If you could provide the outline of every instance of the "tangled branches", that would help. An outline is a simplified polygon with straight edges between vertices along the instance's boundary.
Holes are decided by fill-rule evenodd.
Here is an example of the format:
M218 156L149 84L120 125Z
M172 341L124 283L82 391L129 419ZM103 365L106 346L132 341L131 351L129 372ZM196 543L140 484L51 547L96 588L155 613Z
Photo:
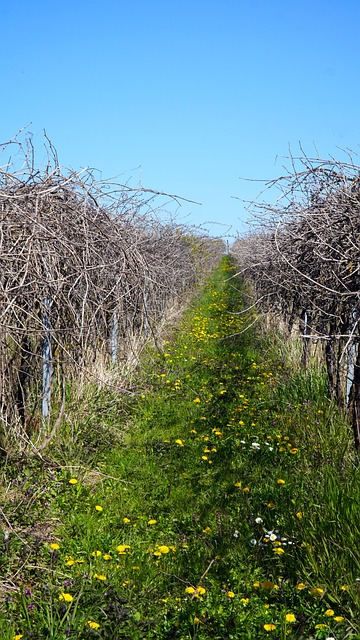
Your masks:
M312 341L321 341L328 375L330 394L343 408L347 408L352 421L356 448L360 443L360 309L359 305L360 279L360 168L352 162L342 163L333 160L325 161L304 157L292 159L292 172L270 184L280 189L280 197L274 206L256 205L255 212L256 230L237 242L235 248L245 274L252 283L256 296L264 310L282 316L290 332L295 324L303 339L303 361L307 365Z
M21 166L16 172L9 166L0 168L0 386L1 446L4 452L11 439L21 449L36 427L44 431L50 415L50 393L57 389L58 397L65 380L82 370L89 371L91 365L100 357L113 364L126 357L134 334L150 334L163 316L168 304L197 280L200 265L206 267L219 253L219 245L192 229L186 229L172 222L160 223L156 206L157 192L97 181L93 171L76 172L60 169L55 153L44 170L34 169L32 155L16 141L23 153Z

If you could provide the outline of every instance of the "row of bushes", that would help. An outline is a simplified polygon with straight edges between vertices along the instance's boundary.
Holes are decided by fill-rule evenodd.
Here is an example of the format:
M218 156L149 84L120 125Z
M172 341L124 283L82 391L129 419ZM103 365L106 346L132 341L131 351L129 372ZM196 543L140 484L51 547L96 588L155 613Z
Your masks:
M359 302L360 286L360 169L349 157L349 162L325 161L318 158L313 159L304 157L291 159L291 171L268 186L280 188L280 196L274 205L259 204L254 207L254 226L249 234L235 243L234 248L243 272L251 283L255 299L266 312L282 319L289 332L295 328L303 338L303 364L307 365L313 344L320 344L327 370L330 394L340 406L348 410L353 425L355 445L359 448L360 438L360 365L359 332L360 310Z
M17 448L27 447L35 430L38 448L48 431L47 424L51 418L51 393L54 413L58 412L66 380L82 372L94 372L94 364L100 360L106 367L126 360L136 337L152 334L168 307L186 290L194 285L204 269L209 268L223 250L222 242L212 240L199 230L179 225L163 212L171 199L152 191L97 180L95 172L87 170L79 173L59 167L54 153L45 169L35 168L31 155L17 140L9 145L18 144L23 163L4 167L0 169L0 417L2 425L0 445L4 455L11 444Z

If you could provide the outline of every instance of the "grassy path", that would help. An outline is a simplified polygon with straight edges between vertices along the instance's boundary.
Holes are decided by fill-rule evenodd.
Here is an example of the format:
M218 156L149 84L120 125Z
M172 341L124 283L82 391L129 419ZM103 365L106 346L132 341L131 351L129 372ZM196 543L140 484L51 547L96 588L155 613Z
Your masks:
M17 568L23 577L21 594L3 597L0 630L2 640L72 639L209 639L316 638L360 638L356 624L359 611L359 521L359 475L351 457L349 436L341 419L325 398L324 380L315 374L307 378L291 370L274 350L242 329L250 319L236 313L241 307L241 293L225 278L232 273L231 261L226 259L185 320L181 332L164 345L164 354L149 353L141 377L144 393L133 403L124 428L124 415L116 398L96 410L89 404L81 438L68 435L67 444L54 443L53 456L62 458L61 470L41 469L48 486L46 505L40 495L28 515L48 522L57 517L63 524L26 553L17 538L7 550L3 569L8 576ZM92 456L93 471L81 464ZM30 470L22 483L25 487L31 476Z

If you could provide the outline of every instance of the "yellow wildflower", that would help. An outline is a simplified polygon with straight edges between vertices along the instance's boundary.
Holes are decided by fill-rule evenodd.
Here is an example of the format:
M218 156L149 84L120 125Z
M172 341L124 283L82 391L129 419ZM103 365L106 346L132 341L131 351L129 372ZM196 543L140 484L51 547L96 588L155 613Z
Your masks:
M264 627L265 630L268 631L272 631L276 629L276 625L272 624L265 624Z
M96 505L95 508L98 512L102 512L103 511L103 507L99 505Z
M157 520L153 519L150 519L148 522L149 525L153 525L157 523Z
M168 546L164 545L160 546L159 545L158 550L159 550L161 554L165 554L169 553L170 550Z
M94 621L90 620L87 623L91 629L98 629L100 626L100 624Z
M290 614L286 614L285 618L287 622L288 622L292 623L296 621L296 616L292 613L288 613Z
M50 546L51 549L54 550L58 550L60 549L60 545L56 543L51 543Z
M303 583L301 582L297 584L296 588L299 590L302 590L307 586Z
M118 545L116 548L119 554L123 555L126 554L126 550L130 548L130 545Z
M234 598L235 597L235 593L231 591L228 591L226 595L230 598Z
M191 586L185 588L185 593L192 594L196 593L195 592L195 588Z
M131 520L129 518L125 517L123 519L123 523L124 523L126 524L131 522Z
M175 440L176 444L178 444L180 446L184 446L184 444L181 439L177 439Z
M73 597L71 594L67 593L61 593L59 596L59 600L70 603L71 602L73 601Z
M105 575L101 574L99 574L95 573L93 576L94 579L97 579L102 581L106 581L106 579L107 579Z
M71 478L70 480L69 478L69 483L73 485L74 485L78 483L78 480L75 478Z
M335 616L334 619L336 622L340 622L344 621L344 617L342 616Z
M195 403L200 403L201 401L199 397L196 398L192 401Z
M278 478L277 481L277 483L283 485L281 484L285 484L285 480L284 480L280 478Z
M325 615L329 617L335 616L333 615L335 614L334 610L330 609L328 609L325 611Z

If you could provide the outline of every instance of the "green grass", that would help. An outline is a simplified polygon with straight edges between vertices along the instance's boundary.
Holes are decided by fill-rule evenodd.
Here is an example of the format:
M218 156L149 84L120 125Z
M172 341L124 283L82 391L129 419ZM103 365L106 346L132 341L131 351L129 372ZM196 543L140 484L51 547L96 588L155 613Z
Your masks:
M136 393L122 397L107 389L89 388L79 397L69 388L70 403L63 429L40 462L14 461L3 469L5 529L11 533L3 538L0 637L5 640L22 639L181 639L214 640L280 638L360 638L357 622L359 615L359 473L351 446L351 434L345 420L327 399L324 377L315 370L305 374L289 366L269 339L243 329L254 319L238 312L242 305L239 281L226 279L232 272L231 260L227 257L187 314L180 329L163 346L164 352L148 351L136 380Z

